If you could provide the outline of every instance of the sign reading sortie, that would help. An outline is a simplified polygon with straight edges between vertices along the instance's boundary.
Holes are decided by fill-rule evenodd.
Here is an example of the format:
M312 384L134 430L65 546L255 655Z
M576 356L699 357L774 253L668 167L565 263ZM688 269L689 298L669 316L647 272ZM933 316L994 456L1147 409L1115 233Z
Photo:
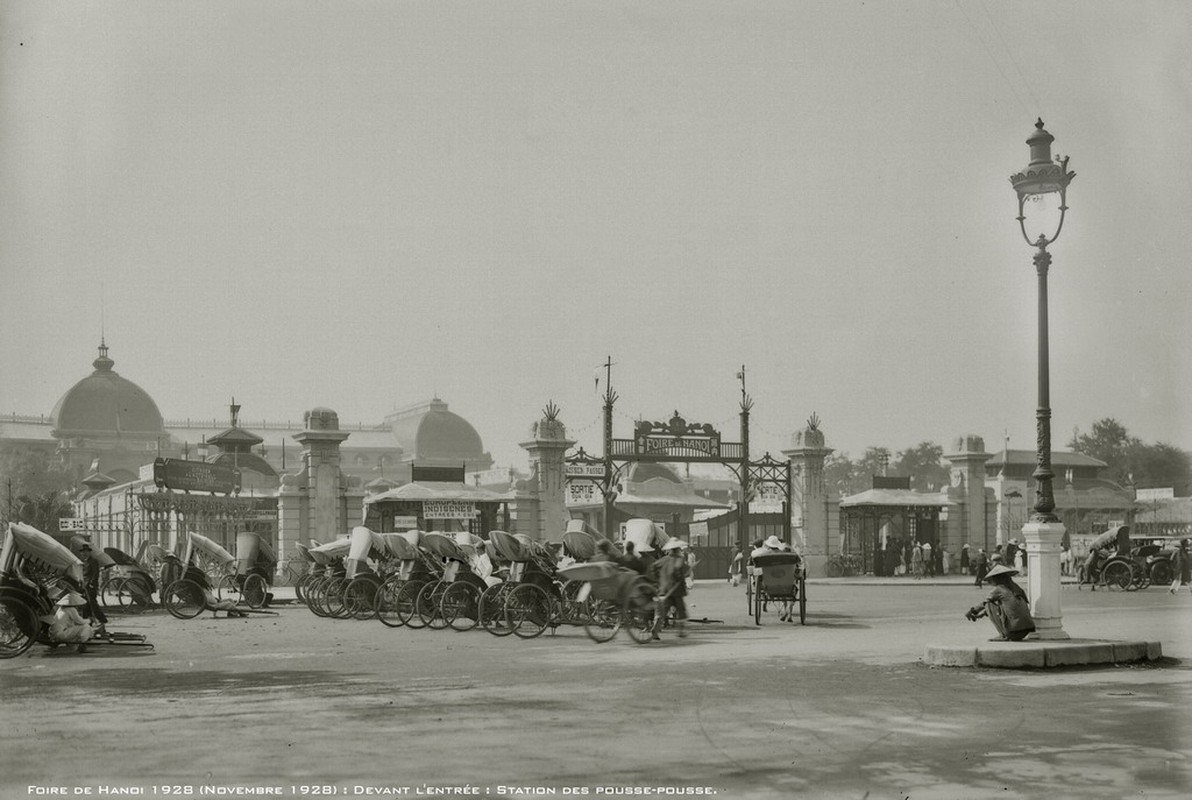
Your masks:
M474 503L449 500L425 500L422 504L422 517L426 519L472 519L477 513Z

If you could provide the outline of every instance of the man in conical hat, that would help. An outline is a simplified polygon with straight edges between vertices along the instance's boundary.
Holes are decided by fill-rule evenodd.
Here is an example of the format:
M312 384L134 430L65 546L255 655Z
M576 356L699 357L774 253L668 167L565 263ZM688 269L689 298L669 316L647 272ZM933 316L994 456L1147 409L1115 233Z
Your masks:
M52 641L63 643L77 643L79 652L84 652L84 644L94 636L96 625L81 616L79 608L87 605L87 600L82 594L72 591L66 593L57 601L55 614L49 630Z
M982 604L972 607L965 615L971 622L983 617L988 617L997 630L999 635L990 641L1020 641L1035 630L1035 625L1030 613L1029 604L1025 591L1011 579L1019 571L999 563L986 573L984 580L994 586Z

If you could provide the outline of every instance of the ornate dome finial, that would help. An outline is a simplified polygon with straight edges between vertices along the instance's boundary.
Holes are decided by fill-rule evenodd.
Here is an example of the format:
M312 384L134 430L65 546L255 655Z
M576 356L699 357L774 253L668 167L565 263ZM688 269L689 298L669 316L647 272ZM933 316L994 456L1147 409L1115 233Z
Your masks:
M102 336L101 337L101 343L98 349L99 355L93 362L93 367L98 371L111 371L114 365L114 361L108 357L108 348Z

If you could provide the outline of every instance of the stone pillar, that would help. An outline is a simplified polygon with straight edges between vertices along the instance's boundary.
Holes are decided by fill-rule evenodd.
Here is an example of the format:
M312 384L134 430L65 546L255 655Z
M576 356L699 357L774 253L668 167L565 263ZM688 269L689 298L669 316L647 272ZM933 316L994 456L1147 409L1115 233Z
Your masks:
M1061 588L1060 557L1062 540L1065 530L1064 524L1058 522L1050 523L1031 520L1023 526L1022 531L1027 553L1027 590L1030 600L1031 613L1037 630L1027 638L1046 640L1062 640L1070 638L1063 628L1060 596Z
M974 556L977 549L985 546L987 536L986 519L985 463L993 456L985 451L983 439L979 436L967 435L954 440L954 453L943 456L951 465L951 486L947 496L961 504L959 519L953 524L953 515L949 514L946 531L948 535L947 541L940 541L954 556L958 556L963 545L968 544Z
M293 436L302 446L303 469L295 475L283 475L278 495L279 537L279 558L282 564L292 551L294 542L307 543L313 538L326 543L346 534L362 521L364 491L358 479L350 479L340 471L340 445L351 435L338 429L338 415L331 409L317 408L305 413L305 430Z
M819 418L813 414L804 430L796 432L792 437L792 448L781 452L790 460L792 491L791 514L802 535L802 549L810 574L822 576L829 551L829 506L824 475L825 460L834 450L825 446L825 436L819 428Z
M521 513L518 514L519 530L537 541L559 540L564 532L569 516L565 503L566 490L564 455L576 442L567 439L565 426L558 418L559 408L550 402L544 410L543 417L531 426L531 439L519 444L529 453L530 469L537 485L527 487L536 498L537 519L523 527Z

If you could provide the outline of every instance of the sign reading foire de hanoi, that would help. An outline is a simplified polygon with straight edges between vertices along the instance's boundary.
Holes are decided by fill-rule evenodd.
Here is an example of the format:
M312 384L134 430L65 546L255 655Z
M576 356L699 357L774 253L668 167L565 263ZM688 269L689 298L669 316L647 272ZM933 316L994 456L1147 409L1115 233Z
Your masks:
M240 471L227 465L178 459L156 458L153 464L154 484L159 487L178 490L223 493L227 494L240 489Z

